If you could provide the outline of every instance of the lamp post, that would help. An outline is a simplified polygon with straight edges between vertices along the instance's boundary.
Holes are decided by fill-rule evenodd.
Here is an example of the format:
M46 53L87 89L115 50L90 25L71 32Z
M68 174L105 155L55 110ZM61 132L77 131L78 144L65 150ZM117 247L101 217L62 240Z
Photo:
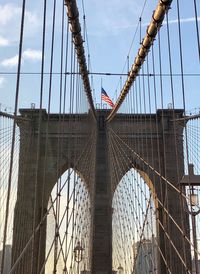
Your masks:
M78 242L75 248L74 247L74 252L75 260L77 263L77 274L79 274L79 265L83 258L83 251L84 249L81 245L79 240Z
M124 269L123 268L121 265L121 263L117 269L118 270L118 274L123 274L124 273Z
M199 194L195 193L195 190L193 186L190 195L189 193L189 198L191 206L191 211L189 211L189 213L191 216L192 222L192 226L194 250L194 256L195 264L196 274L199 274L198 258L197 249L197 240L196 225L196 221L195 217L200 213L200 210L196 211L195 210L195 206L199 205L198 204L198 195Z
M186 211L191 215L192 223L192 227L194 250L194 258L195 262L196 274L199 274L198 262L197 247L196 225L196 221L195 218L200 212L200 210L195 211L195 206L198 206L198 195L195 191L194 187L196 186L200 186L200 175L195 175L194 172L194 165L190 163L188 166L188 175L184 175L181 180L180 182L181 186L185 186L184 187L188 186L190 187L189 200L191 210L189 210L186 206Z

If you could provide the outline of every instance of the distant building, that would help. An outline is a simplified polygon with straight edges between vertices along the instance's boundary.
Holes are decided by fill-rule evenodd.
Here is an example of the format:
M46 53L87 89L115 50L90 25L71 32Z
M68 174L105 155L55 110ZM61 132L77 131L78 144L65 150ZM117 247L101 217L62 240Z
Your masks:
M154 238L151 239L153 240L145 239L141 241L143 242L138 242L134 244L133 249L135 260L135 265L133 274L143 274L158 273L158 267L157 263L158 261L157 246Z
M5 248L5 254L4 265L4 269L3 274L8 274L10 272L11 266L11 249L12 249L11 245L6 245ZM2 249L0 252L0 261L1 263L2 255Z
M192 263L192 274L196 274L196 272L197 274L195 265L195 261L193 258ZM198 266L198 270L200 270L200 260L197 261Z

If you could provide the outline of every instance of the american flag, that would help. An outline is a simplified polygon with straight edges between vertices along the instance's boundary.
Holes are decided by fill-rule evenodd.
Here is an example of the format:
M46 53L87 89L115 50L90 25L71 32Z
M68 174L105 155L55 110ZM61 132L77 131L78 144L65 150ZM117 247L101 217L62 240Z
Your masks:
M101 99L107 103L113 108L114 106L114 104L110 98L107 94L106 92L102 87L101 92Z

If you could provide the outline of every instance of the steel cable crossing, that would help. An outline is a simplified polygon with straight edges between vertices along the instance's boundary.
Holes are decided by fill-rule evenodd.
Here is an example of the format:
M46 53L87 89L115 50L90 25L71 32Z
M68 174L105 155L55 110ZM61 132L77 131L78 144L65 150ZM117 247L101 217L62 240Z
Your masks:
M73 255L74 241L78 239L74 237L74 233L71 234L71 230L70 232L68 228L72 229L74 225L74 222L72 222L72 214L76 209L71 210L70 217L65 217L69 215L69 203L73 203L73 197L77 191L76 188L77 183L74 184L74 187L70 186L71 177L75 178L73 174L73 170L68 172L68 178L63 182L59 192L54 195L53 200L51 199L47 210L43 216L40 222L35 229L34 233L38 233L38 232L42 225L45 221L48 215L52 210L55 211L54 205L61 196L63 192L64 188L72 187L74 191L68 191L67 197L66 210L63 214L61 221L58 225L60 230L64 216L66 219L66 232L61 242L60 253L63 249L63 245L66 245L67 249L64 253L66 257L65 261L64 259L65 266L63 270L67 273L66 271L69 271L69 263L70 263L71 266L74 261L74 256L71 258L69 258L69 249L71 254ZM83 161L83 157L84 159L85 167L88 171L87 160L90 156L92 148L91 146L93 135L92 133L90 140L83 149L83 154L82 152L74 167L75 169L79 162ZM15 273L16 268L22 260L30 245L33 238L33 234L32 234L26 245L15 263L12 267L10 273ZM53 240L51 245L48 251L42 268L39 273L43 273L42 272L48 261L50 253L52 250L55 242L55 238L59 236L60 237L58 233ZM72 237L68 247L67 244L68 233L70 238ZM86 223L88 224L88 220L85 218ZM83 180L79 180L76 182L81 181L81 185ZM65 265L68 260L68 266ZM81 220L82 216L83 215L79 215ZM55 223L56 225L56 218ZM58 257L59 258L60 254Z
M152 141L148 143L153 147L153 133L155 138L154 146L159 148L158 134L159 136L158 125L159 121L157 115L155 128L152 135L152 121L150 120L151 133L145 138L140 138L145 131L147 126L146 101L147 97L144 76L148 76L148 84L150 73L142 74L137 78L135 87L138 92L128 93L129 105L128 113L132 112L132 107L136 107L136 113L142 113L142 106L144 102L144 121L139 115L135 118L127 115L127 119L123 125L124 129L129 122L134 124L143 122L144 129L140 128L134 132L130 130L129 134L136 137L136 143L129 144L119 133L111 127L109 131L111 163L115 180L118 182L130 166L137 170L137 166L133 162L133 156L141 162L142 166L146 169L148 174L152 174L158 178L158 182L162 184L163 197L156 198L166 217L166 227L158 218L158 224L171 245L171 249L178 258L186 272L191 274L185 257L185 243L192 248L194 254L199 255L199 251L185 234L181 224L171 215L168 206L168 191L171 189L180 196L178 200L190 200L183 191L173 184L173 179L168 179L166 166L170 162L165 160L166 154L165 147L167 135L163 125L164 157L163 163L161 157L154 154L145 150L148 139ZM84 236L88 241L90 232L88 228L90 223L89 197L87 189L83 187L81 178L69 169L67 178L64 182L58 177L55 193L51 195L47 210L42 206L42 212L40 220L36 225L26 244L12 267L11 273L14 273L19 264L20 260L24 260L23 256L34 241L34 234L38 236L49 212L53 220L53 237L41 269L37 270L42 273L53 251L54 253L52 261L54 265L51 270L54 274L59 271L58 265L61 259L64 263L62 273L76 273L76 265L73 253L74 248L78 242ZM157 211L150 206L150 199L156 195L153 191L149 197L142 185L141 174L137 176L131 169L131 179L127 175L122 181L126 187L119 186L118 192L115 193L116 200L114 201L116 218L113 223L118 229L114 235L114 241L117 246L116 262L124 261L125 273L132 272L133 265L138 259L146 235L153 237L154 231L151 219L156 216ZM82 102L82 92L85 97L84 91L81 87L73 44L72 46L71 57L70 92L70 114L80 111L80 106ZM94 176L93 170L95 163L94 153L95 149L95 132L91 132L87 137L88 141L80 156L74 164L74 170L78 169L78 163L82 163L84 171L88 174L88 178ZM199 152L199 131L193 123L192 130L185 136L186 142L186 167L191 158L198 164ZM3 125L2 149L3 157L0 162L3 174L2 181L10 169L5 167L9 162L9 156L3 151L10 147L11 135L11 126ZM180 123L180 128L187 119L176 119L175 113L172 109L173 134L176 152L178 180L181 180L178 167L177 146L182 137L176 131L176 125ZM60 159L63 154L66 158L73 159L72 154L66 151L63 145L63 140L58 137L55 145L57 153L56 172L58 176L60 172ZM63 99L63 112L61 111L62 103L63 82L61 77L60 84L59 125L58 134L64 134L63 125L66 106ZM182 240L183 252L178 250L169 234L169 220L174 228L178 230ZM17 170L14 158L18 156L18 152L15 148L13 156L13 168L11 196L11 207L8 213L8 226L12 213L13 193L17 190L14 186ZM126 248L131 249L132 245L128 240L133 236L132 227L136 228L138 236L134 239L138 240L137 253L133 257ZM46 128L42 133L45 141L44 180L47 172L46 158L48 150L48 145L50 133L48 122ZM163 251L156 242L156 246L168 271L172 273L171 256L168 261ZM63 213L61 210L61 195L67 185L66 207ZM24 150L21 165L25 165L30 150ZM155 107L157 108L158 87L156 86L154 73L154 77ZM77 135L72 144L73 149L81 144ZM20 216L25 219L20 225L27 225L26 214L24 217L24 212L20 212ZM3 115L5 119L12 118L17 121L18 117L8 115ZM49 123L51 100L49 101L47 119ZM80 116L72 115L75 122L79 122ZM155 73L154 61L155 55L152 47L153 69ZM65 234L61 235L61 228L65 222ZM61 63L61 71L60 76L64 75L63 71L63 63ZM43 188L41 194L44 195L45 185L42 179ZM6 191L2 195L2 202L5 206L4 198ZM28 122L28 119L22 118L20 122ZM20 138L16 137L15 141L17 146ZM191 157L187 155L191 145ZM158 160L159 164L156 168L154 160ZM51 99L51 87L49 88L49 99ZM66 98L66 88L65 84L64 91L64 98ZM85 256L89 256L89 245ZM162 174L161 169L161 164L165 166ZM52 77L52 67L49 73ZM70 120L67 126L72 126ZM154 267L154 273L156 273L157 267ZM170 70L171 81L173 74ZM39 110L42 114L42 105ZM163 75L160 71L161 81ZM61 49L61 61L63 56ZM143 92L140 91L143 84ZM152 108L150 101L150 113ZM162 103L162 115L164 108ZM29 143L29 137L25 141ZM131 220L132 210L134 214ZM184 212L180 212L180 218ZM16 252L17 247L12 252ZM75 101L76 107L73 108ZM26 197L22 196L22 200Z
M16 137L16 130L17 126L16 125L16 121L14 120L13 124L12 137L12 141L10 155L10 164L8 180L8 187L6 203L6 211L4 227L3 248L1 261L0 272L3 273L4 269L5 253L6 241L7 237L8 221L9 214L10 198L12 183L13 168L14 158L14 153L16 141L15 139ZM24 37L24 20L25 16L26 0L23 0L22 4L21 13L20 37L19 42L19 52L18 50L19 55L18 60L17 77L16 81L15 98L14 116L16 117L17 115L19 99L20 79L21 68L22 60L23 39Z
M146 57L161 26L164 19L165 15L169 9L172 2L172 0L159 0L159 2L153 14L150 24L147 29L146 35L144 38L138 51L138 53L133 64L129 73L129 75L123 87L115 105L113 109L107 119L109 123L114 117L116 113L120 107L129 91L139 72Z
M121 140L119 136L118 136L111 130L110 135L111 139L110 139L112 147L114 144L113 152L114 150L114 154L118 154L117 150L121 150L121 158L124 160L119 164L118 165L118 169L123 163L126 164L127 162L127 167L125 166L124 170L128 170L127 169L132 162L132 160L124 151L124 145L129 146ZM186 237L184 231L176 222L173 218L168 211L167 206L155 195L155 199L158 203L163 209L172 221L174 225L178 228L180 233L183 240L186 241L193 247L193 245L190 241L190 239ZM170 243L175 252L179 258L184 267L188 272L186 273L191 273L188 269L188 267L183 258L175 246L173 242L173 238L172 240L169 235L168 232L158 218L157 220L158 222ZM161 250L159 248L159 243L158 246L159 252L165 262L166 266L169 271L169 273L174 273L170 271L170 267L167 263L165 255L163 255ZM138 229L136 225L137 231L137 233L140 234L142 230L142 228L140 224ZM140 194L136 193L135 197L137 200L140 196ZM138 202L139 208L143 203L138 200ZM170 187L172 186L170 182L166 182ZM136 190L137 191L138 187L140 190L140 187L138 183ZM131 166L136 169L135 165ZM126 196L126 195L125 196L122 200L123 202ZM179 189L175 190L179 193ZM144 212L142 212L142 216L144 216ZM198 253L198 249L194 251ZM126 194L130 195L129 191ZM114 158L116 158L120 156L118 155ZM137 261L134 261L134 266L136 262ZM136 220L139 220L138 216ZM147 166L149 165L146 162ZM140 245L141 245L140 241L142 240L139 241ZM155 169L154 172L156 173ZM155 194L154 192L153 197ZM114 139L114 141L111 140ZM123 170L122 173L123 175ZM131 200L133 199L132 197ZM158 214L157 212L156 215Z
M134 217L132 205L134 209L135 198L137 202L135 206L136 210L136 214L140 214L137 207L141 207L143 219L145 207L143 208L144 202L140 202L140 191L144 196L147 202L147 198L142 189L142 186L137 177L133 183L130 181L131 176L127 173L123 178L117 188L114 198L114 220L113 229L115 233L113 243L115 247L114 251L115 255L114 259L118 262L123 262L124 267L127 264L126 255L127 250L124 250L124 244L130 251L132 248L128 247L128 243L137 241L135 240L133 229L135 225L137 232L140 236L142 229L139 216ZM132 163L132 158L124 151L124 144L130 151L131 149L117 134L110 129L110 135L111 157L112 167L115 171L117 181L119 181L118 175L120 169L122 177L128 169L130 164L137 170ZM198 142L199 138L199 122L189 126L187 138L188 138L189 152L190 162L194 163L197 173L199 169L198 156L200 151ZM162 208L172 222L174 227L178 229L181 235L183 241L189 244L193 253L199 254L199 250L194 245L191 239L185 235L185 233L181 226L174 219L168 210L167 204L163 203L156 194L151 192L153 194L154 198ZM171 245L184 267L187 273L191 273L183 256L179 252L163 224L158 220L160 225ZM174 273L170 271L170 267L167 263L162 253L156 240L155 244L168 269L169 273ZM190 203L190 199L182 192L178 189L175 190ZM170 181L165 181L168 186L173 187ZM187 158L185 154L185 163L187 170ZM130 217L134 220L134 224L131 224ZM123 239L127 234L130 238L128 239ZM133 264L137 264L137 260L135 257ZM186 141L186 136L184 133L184 144ZM132 178L135 178L134 172L130 172L132 173ZM133 188L134 193L133 194L129 188ZM199 228L197 225L197 232L199 236ZM181 139L181 136L177 136L177 140ZM184 127L181 123L177 126ZM196 207L197 212L199 208L196 204ZM187 149L185 144L185 153ZM122 226L122 233L120 228L119 227ZM128 254L132 256L129 250ZM144 164L148 166L148 162ZM128 231L132 231L130 234L130 236ZM122 256L123 252L124 254L124 259ZM115 257L119 255L119 259ZM154 215L157 215L156 210ZM137 223L137 222L139 222L139 228ZM139 242L141 246L141 239ZM193 147L194 143L196 147ZM136 153L133 150L132 153ZM127 216L129 220L126 220ZM198 191L199 193L199 186ZM199 216L198 221L199 223Z
M81 150L74 161L73 166L73 171L70 169L66 180L60 177L61 156L63 156L63 138L57 137L55 146L56 154L56 174L59 175L55 188L57 189L52 196L48 207L44 205L46 187L45 183L47 179L47 158L49 154L48 148L50 136L50 112L52 111L53 81L52 77L53 75L55 49L54 44L54 37L56 6L56 0L55 0L52 15L52 30L50 52L49 75L47 101L48 110L46 114L46 125L41 132L44 98L43 94L44 72L43 67L45 61L44 54L48 55L44 47L47 34L45 31L46 17L43 16L44 27L43 28L43 59L41 73L40 104L40 108L32 111L39 114L38 125L38 141L35 147L35 151L38 156L36 160L37 168L31 174L37 179L33 181L35 197L34 210L34 222L28 221L26 209L18 212L18 221L17 227L25 227L25 231L30 231L29 235L23 235L23 232L14 232L15 239L19 239L19 245L13 245L12 255L13 257L10 273L31 273L30 267L32 266L32 272L43 273L46 266L52 261L53 265L51 271L55 272L60 270L60 265L61 260L63 273L68 273L76 268L77 264L74 255L74 249L80 239L84 246L85 254L84 262L86 267L89 267L89 240L90 236L89 195L86 185L83 185L83 180L75 172L77 165L81 166L82 170L89 181L93 175L94 163L93 157L95 151L94 146L95 134L91 131L85 144L80 144L80 136L76 136L71 144L74 149L81 146ZM1 179L5 191L0 192L2 206L2 211L1 226L4 225L7 231L8 237L4 236L2 240L4 243L3 251L6 255L6 246L12 238L12 228L11 224L14 211L13 209L16 196L16 184L18 173L18 159L19 153L18 148L19 144L18 127L16 127L16 134L13 133L13 124L23 124L23 129L20 138L20 167L24 167L23 174L28 174L27 162L29 161L31 146L30 144L34 134L31 126L26 129L27 124L35 123L32 118L28 119L17 116L18 108L18 101L15 106L16 110L15 115L0 112L0 119L2 139L1 146L2 149L1 154L0 168L3 173ZM73 123L77 123L80 128L80 115L75 115L88 112L88 108L86 96L79 72L80 72L76 59L74 45L70 39L68 23L64 32L64 24L62 25L60 57L60 89L59 96L58 133L63 135L63 125L66 113L69 108L69 113L73 118ZM47 247L47 252L45 257L41 264L40 254L43 247L39 241L37 250L34 243L43 238L42 230L51 211L54 219L54 230L53 239L50 246ZM40 167L40 140L44 140L44 167L41 171L41 197L42 205L39 220L37 217L37 204L39 196L37 190L39 181L37 174ZM67 187L65 212L62 212L61 207L62 199L61 195ZM3 181L8 181L8 173L12 174L12 182L10 191L6 192L7 184ZM10 206L8 211L5 210L5 195L9 193ZM23 202L26 198L18 181L18 192L22 191L19 202ZM12 134L15 135L15 148L12 154L10 150L12 138ZM65 157L71 160L74 154L65 150ZM65 73L69 64L71 70L70 77ZM11 154L11 160L14 168L9 168L10 160L8 153ZM72 126L71 121L65 122L65 125L70 128ZM17 82L17 90L18 90L20 82ZM5 121L11 121L11 126ZM53 258L48 257L54 253ZM61 19L64 22L64 14ZM3 262L0 268L4 268ZM65 7L62 2L63 11ZM22 73L19 71L19 78ZM66 92L70 89L69 94ZM44 10L46 13L46 5ZM6 150L5 154L2 150ZM1 261L5 261L3 257Z
M134 224L130 224L129 220L131 215L133 201L137 199L131 191L127 191L131 185L138 195L137 208L141 206L140 198L142 191L136 181L127 183L125 177L129 180L129 176L125 173L132 168L136 169L145 180L144 173L139 170L144 170L147 175L146 182L148 182L148 176L151 175L153 187L160 185L160 195L150 189L157 203L154 218L168 246L162 247L158 238L157 244L158 252L166 273L176 273L177 264L181 265L177 273L198 273L198 264L199 248L196 240L199 236L199 216L196 216L196 222L188 215L189 211L199 212L199 204L192 205L190 196L194 191L191 183L194 176L199 176L199 126L197 122L199 117L199 112L188 115L185 111L186 107L187 89L184 85L185 80L186 60L184 54L181 31L181 17L179 13L179 1L177 0L177 18L178 32L177 41L170 39L170 24L174 21L167 18L166 23L166 32L158 32L158 41L152 45L151 52L146 58L146 62L136 80L132 90L128 94L121 110L128 115L119 114L119 117L124 115L123 127L117 127L118 114L109 125L109 139L111 150L111 165L114 171L114 183L121 180L120 184L113 187L118 197L114 205L115 218L113 229L117 235L113 235L114 264L121 262L123 267L127 270L127 248L131 257L134 250L127 241L127 236L132 226L132 232L136 228L137 234L141 235L142 229L140 218L140 213L144 217L147 207L140 208L140 212L138 218ZM190 184L186 187L181 185L182 176L188 173L188 163L194 164L194 174L188 175ZM171 142L175 146L170 152L165 114L171 114L167 125L171 124L172 134ZM172 192L177 196L175 207L180 209L178 219L174 214L171 205L170 196ZM176 90L178 81L174 81L174 72L180 64L181 73L180 93ZM134 257L132 273L147 273L138 269L139 258ZM175 63L172 57L175 51L174 43L181 63ZM174 153L174 167L170 166L169 156ZM138 253L143 253L143 264L149 255L139 249ZM170 72L168 82L163 78L168 68ZM159 219L159 207L163 213L165 220ZM129 235L129 242L135 243L135 239ZM199 195L199 187L195 187L195 195ZM139 245L143 246L145 240L141 237ZM184 225L186 215L188 222L188 228ZM170 177L170 172L174 169L174 177ZM147 269L155 274L157 269ZM181 111L184 115L178 116L177 111ZM154 120L150 116L156 111ZM170 231L176 231L175 238ZM168 51L168 63L165 55ZM185 154L180 156L182 148ZM191 255L194 260L187 259ZM182 171L185 162L185 172ZM177 245L176 237L180 239ZM149 73L152 68L152 77ZM131 171L133 178L135 172ZM169 92L170 98L166 98ZM156 78L159 73L160 79ZM168 105L168 109L163 108Z

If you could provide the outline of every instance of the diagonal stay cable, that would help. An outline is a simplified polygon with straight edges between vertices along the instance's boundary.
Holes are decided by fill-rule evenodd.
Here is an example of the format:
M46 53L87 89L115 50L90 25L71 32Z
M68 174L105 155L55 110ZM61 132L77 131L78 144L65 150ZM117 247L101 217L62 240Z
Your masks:
M194 248L194 244L191 241L187 236L180 226L169 212L168 210L158 197L157 195L156 198L157 201L169 217L172 221L173 223L182 235L182 236L190 245L190 246ZM116 146L118 149L119 150L121 150L121 152L119 151L120 154L120 159L121 157L122 159L126 157L128 161L129 160L130 160L129 158L123 151L121 147L120 149L120 145L117 141L116 144ZM200 255L199 251L195 249L196 252ZM114 138L114 136L112 133L111 138ZM137 168L134 166L133 164L133 168ZM115 141L112 141L113 144ZM123 153L122 155L121 153L122 153L123 152Z
M146 57L161 26L164 19L165 15L170 7L172 0L159 0L156 9L153 14L152 16L152 20L147 28L146 35L143 40L139 49L137 55L129 73L129 75L123 87L115 105L113 109L107 119L109 123L114 117L119 108L123 102L130 89L138 74Z
M124 141L110 128L110 132L113 133L113 137L114 136L128 149L132 152L135 157L136 155L136 159L138 159L143 163L144 163L146 167L147 167L158 176L168 185L178 193L184 198L188 201L189 201L189 198L183 193L171 182L162 175L142 157L136 152L132 149L131 149L129 145ZM198 209L200 209L199 205L198 207L197 205Z
M170 273L172 274L172 272L171 272L164 255L162 251L159 246L158 242L156 239L156 244L159 252L161 256L165 263L165 265L167 268L169 272ZM116 151L114 147L115 147L115 140L114 143L111 139L111 146L114 148L112 149L114 154L116 153ZM135 206L133 206L133 209L135 212L137 220L138 220L137 209L136 211ZM137 232L139 232L139 229L142 230L142 227L139 221L139 228L137 228ZM135 197L137 201L137 202L139 206L139 201L137 196L135 192ZM119 149L120 145L121 144L116 144L117 151ZM124 157L121 153L119 158ZM117 168L121 169L119 165ZM140 206L138 208L142 209L140 204ZM114 166L114 168L116 172L116 168ZM151 232L153 233L153 231L151 228ZM113 138L114 138L114 136L110 136ZM148 198L146 201L148 202ZM135 224L137 225L136 221ZM120 151L122 149L121 147ZM132 167L135 168L135 166ZM122 162L121 163L122 165Z
M1 259L0 264L1 264L0 268L0 272L3 273L4 272L5 256L5 249L7 236L8 222L9 212L10 202L10 198L12 182L13 169L14 153L15 148L16 128L16 120L14 120L13 126L12 137L12 141L10 155L10 163L8 181L8 187L6 205L6 214L4 226L3 239L3 247ZM26 0L23 0L22 4L21 15L20 39L19 44L19 56L18 61L17 78L15 96L15 106L14 115L16 118L17 114L18 104L19 99L20 83L20 78L22 59L23 42L24 32L25 9L26 7Z
M17 266L21 260L25 253L27 249L31 243L33 239L33 234L32 234L27 242L20 255L13 265L9 273L10 274L14 273L14 270L15 272ZM63 185L58 194L55 198L51 204L51 205L45 213L43 217L40 222L35 229L35 233L37 233L39 230L42 224L47 217L51 209L55 203L58 197L61 193L62 190L65 186L68 180L66 180L66 181ZM92 132L90 137L84 147L81 154L80 155L75 164L74 167L75 168L82 159L82 158L85 154L86 150L87 152L88 147L91 143L91 141L94 137L94 132ZM71 175L70 173L69 176Z
M171 215L168 210L164 205L165 204L161 203L160 199L156 196L156 199L161 206L164 210L169 216L170 218L178 229L182 235L183 239L184 239L189 243L191 247L194 247L193 243L190 240L185 234L183 230L181 228L176 222ZM166 235L168 239L172 245L173 248L181 261L183 265L187 270L188 272L186 273L191 273L188 269L186 264L184 260L180 254L179 254L178 250L175 245L173 241L170 237L169 235L163 226L162 224L162 229ZM120 158L127 157L127 159L130 159L126 156L128 155L121 155L120 153ZM119 149L120 145L118 142L116 145L117 149L118 147ZM195 249L195 251L199 254L198 250ZM114 134L112 137L114 138ZM134 164L133 167L135 168Z

